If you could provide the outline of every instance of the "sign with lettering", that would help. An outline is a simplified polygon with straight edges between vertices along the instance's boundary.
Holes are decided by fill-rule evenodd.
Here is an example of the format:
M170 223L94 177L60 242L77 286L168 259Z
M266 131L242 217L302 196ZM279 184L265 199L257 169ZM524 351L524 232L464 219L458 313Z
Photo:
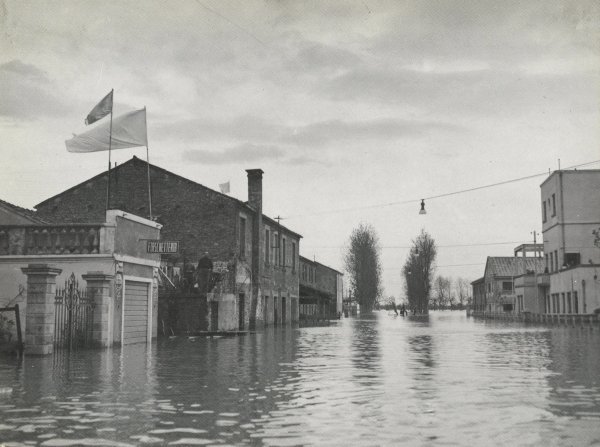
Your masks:
M215 261L213 264L213 272L216 273L227 273L228 271L228 263L225 261Z
M178 253L179 249L179 241L169 241L151 240L147 240L147 253L156 253L165 254L174 253Z

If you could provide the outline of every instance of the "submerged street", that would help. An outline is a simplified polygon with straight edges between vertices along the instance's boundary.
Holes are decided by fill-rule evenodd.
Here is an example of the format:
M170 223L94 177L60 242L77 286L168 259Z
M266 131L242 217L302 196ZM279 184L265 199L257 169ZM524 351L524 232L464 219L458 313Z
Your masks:
M240 337L160 339L148 349L143 343L120 349L79 352L70 356L28 357L22 362L4 357L0 363L0 440L3 445L227 445L500 445L590 445L600 442L600 333L596 330L560 327L554 328L470 319L461 312L433 312L427 320L394 317L382 311L370 317L342 319L327 327L277 328Z

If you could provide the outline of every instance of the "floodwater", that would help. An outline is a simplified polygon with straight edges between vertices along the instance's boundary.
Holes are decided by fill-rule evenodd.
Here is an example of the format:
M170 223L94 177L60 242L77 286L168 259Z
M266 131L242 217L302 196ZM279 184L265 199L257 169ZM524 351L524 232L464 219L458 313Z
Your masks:
M75 445L340 445L345 446L430 445L570 445L579 446L600 444L600 331L580 328L553 328L469 319L461 312L435 312L427 319L401 318L380 311L369 318L345 318L327 327L301 328L278 328L234 338L175 338L160 340L149 348L134 345L125 349L79 352L70 357L26 358L23 363L0 357L0 445L70 446Z

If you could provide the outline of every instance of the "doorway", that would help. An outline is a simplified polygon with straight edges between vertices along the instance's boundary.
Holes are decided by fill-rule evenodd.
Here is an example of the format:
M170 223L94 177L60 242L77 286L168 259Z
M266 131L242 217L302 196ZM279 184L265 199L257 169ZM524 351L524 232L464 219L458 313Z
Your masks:
M245 295L242 293L239 294L238 319L238 330L242 331L243 329L244 331L245 323Z

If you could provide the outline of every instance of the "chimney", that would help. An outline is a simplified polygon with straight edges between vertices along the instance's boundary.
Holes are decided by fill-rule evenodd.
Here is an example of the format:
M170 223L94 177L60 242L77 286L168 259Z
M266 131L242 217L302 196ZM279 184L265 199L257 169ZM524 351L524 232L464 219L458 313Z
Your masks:
M262 276L264 260L264 239L262 227L262 181L263 171L260 169L251 169L246 170L248 177L248 205L256 211L256 216L253 220L252 233L252 255L251 259L252 283L252 292L250 306L249 330L254 330L256 326L258 302L261 294L261 290L260 283Z
M246 170L248 177L248 203L252 208L256 210L260 217L262 217L262 179L263 173L262 169L250 169Z

